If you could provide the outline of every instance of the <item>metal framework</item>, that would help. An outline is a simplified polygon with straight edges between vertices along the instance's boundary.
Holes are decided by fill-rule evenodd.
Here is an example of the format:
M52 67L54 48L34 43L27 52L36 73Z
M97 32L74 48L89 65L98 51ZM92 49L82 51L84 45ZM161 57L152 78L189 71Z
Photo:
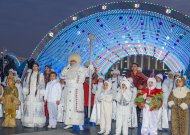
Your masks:
M74 53L78 53L81 55L83 64L87 61L89 61L90 55L89 41L88 37L89 33L93 33L96 37L93 47L93 51L94 53L92 59L101 74L106 74L110 67L116 62L122 58L127 56L140 54L152 56L162 61L173 71L179 71L186 70L190 59L189 54L190 56L190 18L186 15L184 15L170 8L148 3L126 2L117 2L115 3L108 3L92 7L77 13L74 15L69 17L49 31L32 53L31 57L36 59L42 67L42 71L46 64L50 64L56 72L60 73L62 68L68 64L67 60L70 54Z

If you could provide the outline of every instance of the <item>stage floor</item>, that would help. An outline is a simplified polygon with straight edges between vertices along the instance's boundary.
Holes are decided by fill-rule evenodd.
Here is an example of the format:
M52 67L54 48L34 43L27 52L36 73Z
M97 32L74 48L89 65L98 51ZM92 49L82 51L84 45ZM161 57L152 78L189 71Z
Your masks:
M64 125L61 123L58 124L57 129L48 129L47 126L43 128L30 128L22 127L21 122L20 120L17 120L17 127L15 128L2 128L0 125L0 135L10 135L14 134L29 135L62 135L98 135L97 132L99 132L99 126L86 126L84 131L79 132L73 131L71 130L73 129L65 130L63 129ZM140 135L140 126L139 128L129 129L129 135ZM112 133L109 135L115 135L115 123L113 120L112 127ZM157 135L168 135L170 134L169 130L167 131L159 132L159 134ZM0 124L2 123L3 119L0 119Z

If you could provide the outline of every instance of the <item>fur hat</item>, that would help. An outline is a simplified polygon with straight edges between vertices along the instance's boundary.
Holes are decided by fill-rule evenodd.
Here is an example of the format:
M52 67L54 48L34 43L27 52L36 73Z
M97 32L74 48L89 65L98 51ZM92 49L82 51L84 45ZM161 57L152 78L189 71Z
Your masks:
M73 54L69 56L68 61L69 63L73 61L75 61L77 63L81 63L81 59L80 55L76 54Z
M15 71L11 68L10 70L9 68L9 72L15 73L13 72Z
M176 72L175 71L174 76L178 75L176 76L180 76L180 73Z
M104 76L100 75L99 77L98 75L98 79L103 79L104 80L105 79Z
M175 74L171 71L167 74L169 75L170 74L174 75Z
M176 83L179 79L179 81L183 81L184 83L184 87L186 85L186 81L185 77L181 76L180 76L176 78Z
M154 78L148 78L147 84L148 88L152 90L156 88L156 79ZM153 87L150 88L148 85L149 82L153 82Z
M120 75L120 71L116 69L112 71L111 74L115 74Z
M128 90L130 89L131 85L131 84L127 78L125 77L124 76L122 80L121 81L120 86L121 88L123 83L124 84L126 85Z
M110 81L106 81L103 83L108 83L108 90L111 90L112 86L112 83Z
M157 74L156 77L159 77L162 81L163 79L163 75L161 74Z

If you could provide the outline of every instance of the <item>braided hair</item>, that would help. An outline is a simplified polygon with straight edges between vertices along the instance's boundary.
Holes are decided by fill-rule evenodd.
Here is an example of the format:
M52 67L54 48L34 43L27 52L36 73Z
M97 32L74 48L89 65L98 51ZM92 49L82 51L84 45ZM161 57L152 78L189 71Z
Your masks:
M35 97L37 95L38 89L37 88L39 84L40 76L40 71L38 69L37 77L36 86ZM30 95L30 91L31 79L33 73L33 69L32 71L29 78L29 91L28 95ZM39 65L35 63L32 65L36 65L39 66Z

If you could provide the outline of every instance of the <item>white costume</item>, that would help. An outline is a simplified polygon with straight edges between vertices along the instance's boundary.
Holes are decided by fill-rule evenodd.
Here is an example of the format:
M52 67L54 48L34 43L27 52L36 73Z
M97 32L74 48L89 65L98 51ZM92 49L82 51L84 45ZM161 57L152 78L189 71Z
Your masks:
M130 83L130 88L132 95L131 96L130 109L130 113L128 125L130 128L138 127L137 116L137 112L136 108L137 106L134 101L136 97L137 93L137 89L138 88L134 87L133 80L132 78L127 78L127 79Z
M18 91L18 99L19 99L21 104L20 105L18 110L16 110L16 119L21 119L23 114L23 104L24 100L23 93L23 89L21 84L21 80L20 78L17 78L16 81L19 80L20 82L20 83L15 83L15 85Z
M169 128L168 120L167 107L168 107L167 103L168 99L168 95L167 93L168 89L166 85L165 84L161 84L161 82L157 83L159 82L156 83L156 88L158 89L162 89L163 93L163 102L162 106L159 110L158 115L158 129L161 130L163 129L161 128ZM155 76L158 77L162 79L163 81L163 76L162 74L159 74Z
M116 95L117 106L116 123L116 135L120 135L121 133L121 131L123 131L123 135L128 135L128 124L130 113L130 106L132 94L130 89L131 87L131 85L129 81L124 77L122 81L119 90L118 88L118 93ZM122 87L123 83L127 88L128 89L123 89Z
M56 103L56 102L61 100L61 95L62 89L60 84L55 78L55 80L48 82L46 88L44 99L46 102L47 100L48 105L49 119L49 124L48 128L55 128L57 124L57 118L58 110L57 112L58 106Z
M101 110L100 117L100 130L99 134L105 133L104 134L104 135L108 135L110 133L111 129L112 113L112 104L113 96L111 88L111 82L107 81L103 82L106 83L108 83L108 88L107 90L103 90L105 89L103 88L99 98L97 99L101 102L100 105Z
M98 84L94 85L93 86L93 93L95 94L94 105L93 107L91 116L90 121L96 123L96 125L99 125L100 123L100 102L98 100L99 97L103 87L103 82L98 82ZM98 77L104 79L104 77L102 76Z
M23 92L26 97L24 103L23 115L22 120L22 125L26 127L41 127L45 126L46 118L44 114L44 106L43 97L45 93L45 88L44 77L42 73L33 71L32 72L31 71L27 77L26 84L27 85L23 88Z
M171 80L168 76L168 78L164 80L163 85L167 87L167 90L164 95L166 96L164 97L169 97L169 96L171 92L174 88L175 86L173 77ZM168 118L168 120L171 121L171 108L170 110L167 106ZM167 73L170 74L174 75L174 73L172 72Z
M81 57L77 54L74 54L69 57L69 62L74 61L78 62L77 63L71 66L69 65L62 70L61 74L61 78L65 78L66 85L65 86L65 109L64 107L65 113L64 120L66 125L65 129L72 127L72 125L79 125L81 130L84 130L81 128L84 123L84 93L83 84L85 80L85 79L89 74L89 69L92 70L93 70L93 68L91 64L88 69L80 66Z
M3 104L0 103L0 118L4 117L3 116L3 112L4 112L3 108ZM2 86L1 85L1 81L0 84L0 88L2 88L2 92L0 96L0 100L2 98L4 91Z
M115 99L116 94L120 84L121 78L122 80L121 76L119 76L120 75L120 71L119 70L115 70L110 73L115 74L119 75L118 76L118 77L113 78L113 77L108 80L111 82L112 82L112 92L114 96ZM116 110L117 104L115 100L113 100L113 104L112 119L115 120L116 120Z
M143 98L146 99L146 103L144 108L143 109L143 118L142 125L141 134L144 135L157 135L157 131L158 127L157 129L158 117L158 111L156 110L150 111L150 106L149 104L150 100L147 100L147 95L144 95ZM154 78L149 78L147 82L153 82L153 87L149 87L148 85L149 92L148 93L149 95L152 89L153 91L156 87L156 79Z
M58 113L57 118L57 122L64 122L64 98L65 100L64 96L65 94L64 93L64 89L65 85L61 85L62 89L62 91L60 103L58 106Z

